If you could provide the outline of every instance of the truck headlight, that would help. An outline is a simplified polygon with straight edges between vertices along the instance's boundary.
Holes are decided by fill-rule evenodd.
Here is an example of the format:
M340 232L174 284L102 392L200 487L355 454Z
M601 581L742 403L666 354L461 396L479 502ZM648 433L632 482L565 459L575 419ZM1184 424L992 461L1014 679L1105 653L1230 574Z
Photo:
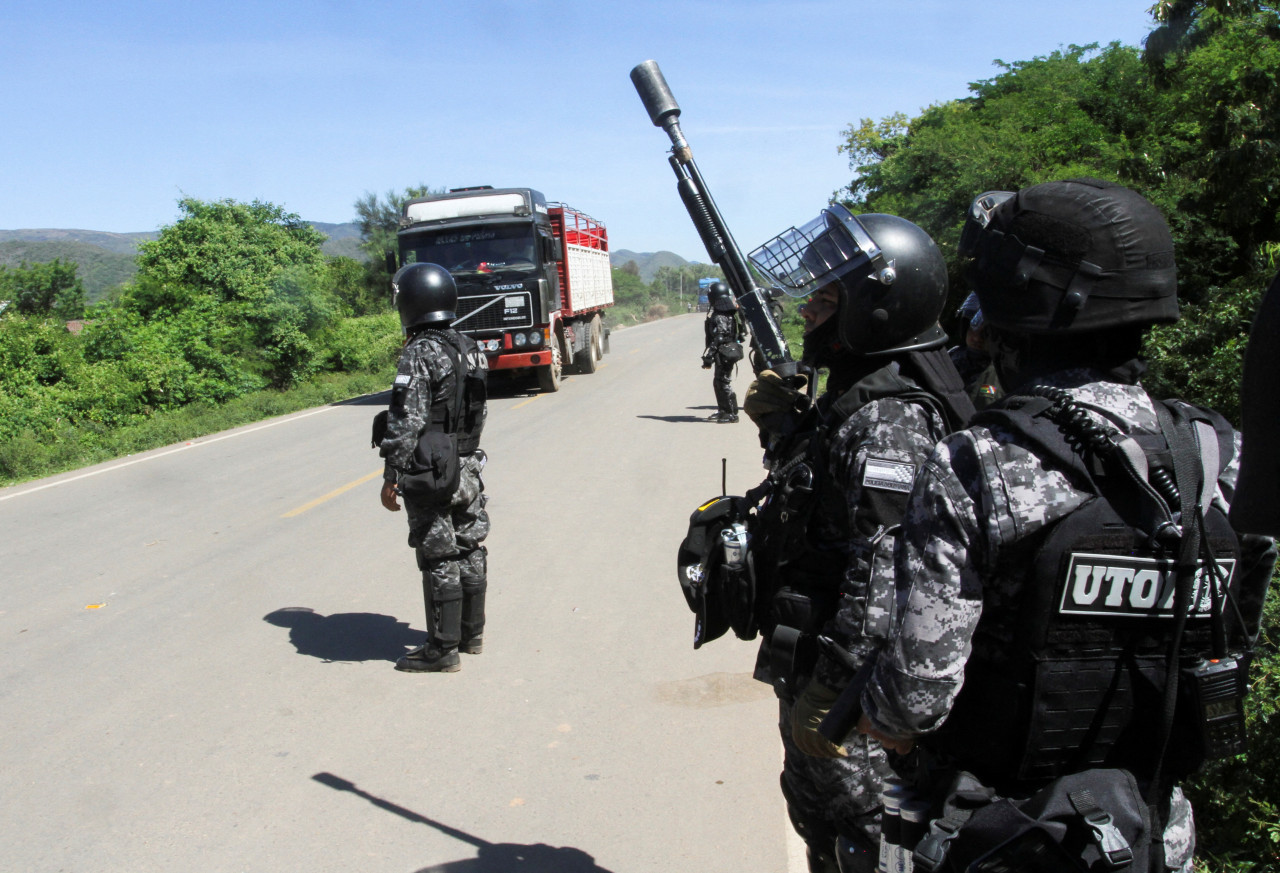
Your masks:
M523 348L527 343L527 337L522 333L515 333L513 336L513 345L517 348Z
M541 344L543 338L540 331L534 331L529 333L528 338L529 345L533 346L537 346Z

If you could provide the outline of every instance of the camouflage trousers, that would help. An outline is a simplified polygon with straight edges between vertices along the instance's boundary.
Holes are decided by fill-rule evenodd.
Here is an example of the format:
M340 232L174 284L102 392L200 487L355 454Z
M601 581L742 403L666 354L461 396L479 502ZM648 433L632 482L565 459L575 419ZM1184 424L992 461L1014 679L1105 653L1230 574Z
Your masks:
M784 750L784 763L781 781L790 816L800 836L816 849L834 855L834 840L839 835L862 846L878 847L880 833L880 796L883 780L893 774L883 750L877 743L860 734L852 736L845 743L849 757L830 759L810 756L799 750L794 743L791 730L792 705L786 700L779 700L779 727Z
M722 362L717 355L713 377L713 386L718 412L731 415L738 414L737 398L732 388L732 376L735 364Z
M1166 868L1173 873L1192 873L1192 863L1195 846L1195 831L1192 807L1180 788L1173 788L1171 798L1169 818L1163 833L1163 840Z
M461 457L459 486L447 507L432 507L405 500L409 526L408 544L416 550L419 567L422 571L428 614L433 605L459 601L477 592L482 596L487 582L487 553L483 543L490 530L481 472L487 459L481 450Z

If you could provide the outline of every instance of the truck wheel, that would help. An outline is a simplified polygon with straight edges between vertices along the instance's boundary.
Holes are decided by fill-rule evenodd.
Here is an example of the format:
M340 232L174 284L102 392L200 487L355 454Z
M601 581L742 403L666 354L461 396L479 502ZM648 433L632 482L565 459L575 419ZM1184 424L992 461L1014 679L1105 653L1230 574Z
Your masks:
M548 365L537 369L537 377L540 390L546 393L552 393L558 391L561 385L563 364L560 349L560 341L553 331L550 347L552 362Z
M607 350L602 321L598 315L593 318L591 329L591 344L593 353L598 361L602 359Z
M595 373L600 359L598 333L598 321L593 320L590 324L587 345L575 355L575 363L579 372L585 374Z

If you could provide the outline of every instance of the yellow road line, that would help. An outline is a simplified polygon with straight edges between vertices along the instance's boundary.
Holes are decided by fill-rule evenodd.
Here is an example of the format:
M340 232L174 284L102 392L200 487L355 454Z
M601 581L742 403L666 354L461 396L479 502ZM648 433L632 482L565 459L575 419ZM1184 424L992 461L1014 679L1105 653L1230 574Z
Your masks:
M350 490L375 478L382 476L383 470L379 469L371 474L349 483L300 507L283 514L281 518L291 518L299 515Z
M518 409L538 399L542 395L538 394L532 396L521 402L511 407L512 410Z

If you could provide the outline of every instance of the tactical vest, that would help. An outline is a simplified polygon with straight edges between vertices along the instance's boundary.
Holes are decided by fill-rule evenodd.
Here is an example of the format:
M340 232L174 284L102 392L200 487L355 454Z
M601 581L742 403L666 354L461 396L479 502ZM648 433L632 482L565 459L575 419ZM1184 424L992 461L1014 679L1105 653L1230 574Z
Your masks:
M432 329L421 332L430 335L439 341L441 349L453 364L454 392L443 390L433 393L427 424L430 430L456 434L458 441L458 451L460 455L470 454L478 449L486 415L487 385L487 369L470 366L470 356L479 353L475 342L470 338L451 330L442 331Z
M1022 581L1014 602L985 599L961 690L943 727L923 743L989 784L1012 790L1037 787L1061 775L1097 767L1123 768L1146 780L1160 774L1177 779L1194 771L1206 758L1205 740L1186 682L1171 684L1169 672L1228 652L1247 660L1249 641L1227 605L1238 589L1239 540L1222 512L1212 506L1203 515L1202 544L1193 566L1180 548L1188 529L1152 523L1155 494L1165 492L1169 518L1188 485L1172 469L1201 471L1205 484L1196 503L1206 504L1233 451L1233 430L1218 414L1177 403L1164 406L1200 423L1201 457L1181 458L1161 434L1135 438L1159 487L1144 492L1138 481L1084 448L1091 440L1079 414L1074 423L1050 417L1052 402L1043 398L1013 398L1006 407L981 411L973 423L1007 429L1045 464L1068 475L1075 488L1090 495L1081 506L1003 557L996 572ZM1185 623L1176 621L1175 600L1188 604ZM1245 670L1233 680L1242 699ZM1171 687L1181 692L1170 708Z
M869 547L851 569L847 544L853 530L844 493L829 483L830 441L846 420L874 400L891 398L929 408L944 421L948 419L936 397L884 368L852 386L825 409L811 409L789 439L777 449L768 479L746 496L751 503L762 501L751 521L756 613L760 633L764 637L754 677L772 683L781 696L789 695L791 682L798 673L808 673L817 654L814 637L837 610L842 580L849 571L866 593L855 607L861 614L862 636L872 640L886 638L891 627L894 597L891 567L896 525L868 533ZM810 522L818 512L827 518L844 519L845 539L838 543L815 542ZM873 580L887 582L876 590Z

